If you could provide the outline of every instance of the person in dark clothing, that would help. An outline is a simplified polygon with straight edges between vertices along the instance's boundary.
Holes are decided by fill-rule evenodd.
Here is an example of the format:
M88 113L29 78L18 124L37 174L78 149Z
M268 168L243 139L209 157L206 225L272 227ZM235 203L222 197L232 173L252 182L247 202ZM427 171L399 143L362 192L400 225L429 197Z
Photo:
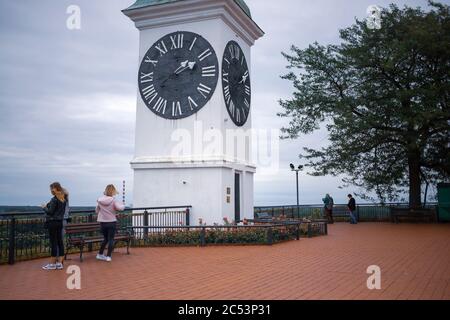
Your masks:
M349 200L348 204L348 208L350 215L350 219L351 219L350 223L352 224L356 224L358 223L358 219L356 209L356 202L352 195L350 193L348 196Z
M332 197L328 194L326 194L325 198L322 199L322 200L324 204L324 209L325 215L327 219L329 224L333 224L334 223L333 214L334 201Z
M44 270L59 270L63 269L64 249L64 244L62 234L64 216L67 204L66 197L64 190L59 183L56 182L50 185L50 189L53 197L50 202L42 206L46 216L46 226L48 230L51 252L51 262L43 267Z

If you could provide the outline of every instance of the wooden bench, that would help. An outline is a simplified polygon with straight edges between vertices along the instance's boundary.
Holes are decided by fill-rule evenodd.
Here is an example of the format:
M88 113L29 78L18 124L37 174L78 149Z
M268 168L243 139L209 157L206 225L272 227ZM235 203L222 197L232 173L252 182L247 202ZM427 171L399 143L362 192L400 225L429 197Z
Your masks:
M435 213L433 210L427 209L421 209L399 208L392 208L391 211L391 221L397 224L400 222L399 218L418 220L432 222L436 221Z
M69 224L65 226L65 232L67 236L66 249L66 258L68 250L75 247L80 249L80 261L83 262L83 251L86 245L97 243L102 243L104 238L102 234L100 234L100 223L95 222L91 223ZM118 231L114 238L115 242L123 241L127 243L127 254L129 254L129 249L131 244L132 238L131 232L118 229Z
M273 218L269 213L265 212L259 212L261 213L256 213L256 220L260 220L269 221L273 220Z

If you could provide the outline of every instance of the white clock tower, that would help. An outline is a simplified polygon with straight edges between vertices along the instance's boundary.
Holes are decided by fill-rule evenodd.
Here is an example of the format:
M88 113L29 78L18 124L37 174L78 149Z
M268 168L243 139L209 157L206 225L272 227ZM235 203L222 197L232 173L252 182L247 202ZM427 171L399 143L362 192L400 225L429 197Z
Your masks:
M254 175L256 168L251 159L251 141L252 113L259 107L251 104L251 47L264 33L252 19L250 11L243 0L138 0L133 5L123 11L135 24L140 33L140 68L137 77L138 88L135 157L131 163L134 174L134 207L159 207L192 205L191 224L195 225L201 217L207 224L222 223L225 217L230 221L253 217Z

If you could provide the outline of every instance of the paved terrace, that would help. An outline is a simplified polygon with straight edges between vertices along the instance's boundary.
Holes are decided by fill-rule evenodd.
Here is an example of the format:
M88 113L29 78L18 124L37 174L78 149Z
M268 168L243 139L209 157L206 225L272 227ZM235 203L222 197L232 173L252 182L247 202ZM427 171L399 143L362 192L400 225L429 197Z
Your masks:
M81 265L82 277L82 290L70 292L66 287L67 274L63 271L44 271L39 269L47 260L37 260L19 263L13 266L0 266L0 299L228 299L428 299L450 299L450 225L362 223L356 226L339 223L329 227L329 236L300 240L272 246L185 248L145 248L133 249L130 256L125 255L123 249L118 250L111 264L96 261L94 254L87 255L84 263L80 264L75 257L65 265L76 264ZM369 291L366 286L366 268L370 265L379 265L382 270L382 291Z

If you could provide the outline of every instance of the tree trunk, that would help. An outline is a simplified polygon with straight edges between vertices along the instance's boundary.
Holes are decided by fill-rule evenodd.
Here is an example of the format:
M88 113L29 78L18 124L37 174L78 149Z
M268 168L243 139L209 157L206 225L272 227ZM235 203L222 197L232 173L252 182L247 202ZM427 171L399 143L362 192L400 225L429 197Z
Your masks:
M420 165L420 154L414 152L409 154L408 158L409 174L409 206L412 208L421 208L421 188Z

